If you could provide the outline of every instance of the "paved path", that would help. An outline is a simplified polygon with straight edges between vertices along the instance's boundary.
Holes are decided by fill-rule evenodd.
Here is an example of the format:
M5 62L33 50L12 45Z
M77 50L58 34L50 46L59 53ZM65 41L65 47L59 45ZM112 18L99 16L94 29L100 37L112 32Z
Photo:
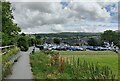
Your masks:
M28 51L26 52L20 52L21 56L18 60L13 66L12 71L12 75L7 76L6 79L33 79L33 78L30 65L29 63L30 63L29 55L30 53L33 49L33 47L30 47Z

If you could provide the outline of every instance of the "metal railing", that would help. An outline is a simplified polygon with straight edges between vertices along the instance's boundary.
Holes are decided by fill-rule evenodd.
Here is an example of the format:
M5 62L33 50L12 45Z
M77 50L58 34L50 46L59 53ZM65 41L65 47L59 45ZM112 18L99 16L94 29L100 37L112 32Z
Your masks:
M8 45L10 46L6 46L0 47L0 52L1 50L2 55L4 55L11 50L9 49L15 46L16 45Z

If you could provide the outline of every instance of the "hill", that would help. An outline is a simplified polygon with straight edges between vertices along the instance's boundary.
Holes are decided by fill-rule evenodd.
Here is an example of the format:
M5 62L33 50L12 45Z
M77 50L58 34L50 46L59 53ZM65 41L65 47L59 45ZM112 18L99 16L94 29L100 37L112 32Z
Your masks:
M91 37L95 36L96 37L100 36L101 33L93 33L79 32L63 32L61 33L47 33L49 34L45 33L47 34L42 33L38 34L34 34L32 35L36 35L36 36L41 38L44 37L51 37L49 38L53 37L52 38L54 37L65 38L78 37L82 38L85 37Z

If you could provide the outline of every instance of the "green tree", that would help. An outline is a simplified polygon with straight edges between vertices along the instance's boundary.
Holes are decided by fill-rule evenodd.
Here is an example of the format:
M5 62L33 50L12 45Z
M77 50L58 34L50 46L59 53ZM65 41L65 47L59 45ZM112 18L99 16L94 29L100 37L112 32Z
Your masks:
M55 44L60 44L60 42L61 42L59 38L54 38L53 41Z
M22 33L21 36L26 36L26 34L24 33Z
M42 39L41 38L37 39L39 38L35 39L35 44L37 45L41 45L42 43Z
M35 42L35 39L33 38L29 38L28 43L29 41L29 46L34 46Z
M27 51L29 47L28 40L27 36L20 36L20 38L18 40L18 45L17 43L18 47L20 47L21 51Z
M17 24L13 22L14 16L13 18L12 10L13 10L11 6L11 3L7 2L2 2L2 30L3 34L2 38L3 42L2 40L2 45L16 44L17 42L18 31L19 33L21 30L17 25ZM8 39L9 36L9 41ZM6 37L3 37L4 36Z
M111 43L113 42L113 43L117 45L119 39L119 35L118 32L110 30L105 30L107 31L103 31L105 32L101 34L101 40L104 41Z
M88 42L87 40L88 44L88 45L93 46L97 46L98 44L97 40L94 38L89 38Z
M117 45L120 49L120 30L118 33L118 41Z
M103 34L101 34L101 38L103 42L104 41L111 43L113 42L113 43L120 48L120 31L118 31L106 30L106 32L105 30Z

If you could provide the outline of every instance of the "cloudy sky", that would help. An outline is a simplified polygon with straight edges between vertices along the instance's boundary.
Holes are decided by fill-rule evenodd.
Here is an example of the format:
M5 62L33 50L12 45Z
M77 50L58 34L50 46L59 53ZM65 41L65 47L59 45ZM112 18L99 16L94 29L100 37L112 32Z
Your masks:
M15 20L15 22L19 25L22 30L22 32L29 33L47 33L66 32L101 32L105 30L111 29L112 30L117 30L118 28L118 2L110 2L107 0L107 2L96 2L98 1L90 2L81 2L67 1L52 2L31 2L27 2L29 1L23 2L22 0L18 2L11 1L13 9L14 9L13 13Z

